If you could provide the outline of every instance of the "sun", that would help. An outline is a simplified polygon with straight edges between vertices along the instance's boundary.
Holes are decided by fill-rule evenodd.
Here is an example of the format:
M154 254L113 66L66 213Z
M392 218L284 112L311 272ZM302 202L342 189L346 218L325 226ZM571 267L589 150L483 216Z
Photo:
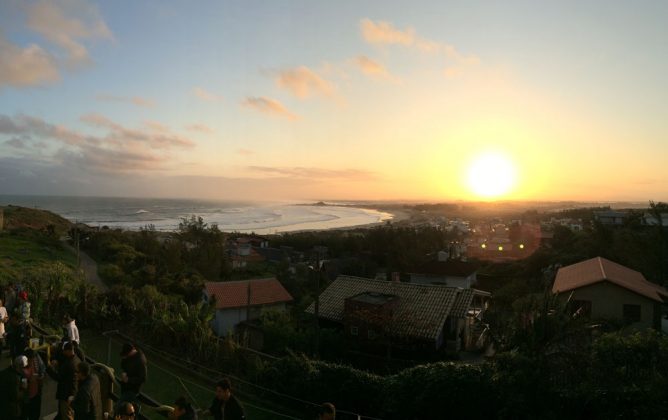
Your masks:
M511 160L502 153L493 152L489 152L477 156L472 162L468 171L468 185L471 191L476 195L483 198L489 199L501 197L511 191L515 187L517 171Z

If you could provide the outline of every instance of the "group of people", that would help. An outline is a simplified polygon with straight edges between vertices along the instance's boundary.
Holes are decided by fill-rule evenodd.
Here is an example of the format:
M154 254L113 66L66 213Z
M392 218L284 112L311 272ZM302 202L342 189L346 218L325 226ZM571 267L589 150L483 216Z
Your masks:
M28 341L31 335L31 327L30 323L31 309L31 305L28 299L28 294L26 290L22 290L21 286L11 285L3 290L0 296L0 353L7 345L13 358L21 354L24 348L28 346Z

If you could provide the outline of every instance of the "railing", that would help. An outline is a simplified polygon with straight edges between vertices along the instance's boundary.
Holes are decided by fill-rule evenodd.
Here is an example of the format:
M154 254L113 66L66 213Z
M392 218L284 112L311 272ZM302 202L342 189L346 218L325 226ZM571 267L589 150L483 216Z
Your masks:
M119 395L114 392L114 386L120 387L120 380L114 373L114 369L85 355L85 360L98 374L98 378L100 379L101 389L103 388L108 392L102 392L103 410L110 413L114 402L118 401ZM60 341L61 337L50 333L41 327L33 323L31 324L33 331L41 335L40 343L30 342L32 349L45 354L47 367L51 359L51 349L53 345L57 345ZM164 405L156 401L144 393L139 393L139 400L142 405L142 409L147 409L157 413L165 418L173 411L172 407ZM140 413L139 418L145 420L149 420L144 414ZM54 380L53 370L47 369L49 374Z

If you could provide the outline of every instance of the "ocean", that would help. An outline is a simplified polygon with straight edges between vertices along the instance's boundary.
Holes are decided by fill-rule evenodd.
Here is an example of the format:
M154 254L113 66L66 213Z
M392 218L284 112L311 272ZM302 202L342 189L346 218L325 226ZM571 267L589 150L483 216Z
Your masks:
M173 231L177 229L180 221L193 215L202 217L207 224L217 224L221 231L266 234L308 230L321 230L359 226L382 222L393 219L393 214L372 209L334 205L303 205L279 203L257 203L237 201L211 201L207 200L97 197L29 196L0 195L0 205L14 205L49 210L71 221L83 223L92 226L105 226L130 230L136 230L152 224L158 231Z

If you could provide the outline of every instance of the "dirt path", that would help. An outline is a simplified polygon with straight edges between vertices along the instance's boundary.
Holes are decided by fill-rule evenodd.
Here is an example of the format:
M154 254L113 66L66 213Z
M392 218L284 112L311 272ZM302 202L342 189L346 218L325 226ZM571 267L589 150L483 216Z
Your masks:
M101 279L98 274L97 267L97 263L89 256L85 252L81 251L79 252L80 258L80 266L83 271L86 278L90 283L98 287L100 291L104 292L108 290L108 288ZM76 249L63 240L61 242L65 248L71 251L76 255Z

